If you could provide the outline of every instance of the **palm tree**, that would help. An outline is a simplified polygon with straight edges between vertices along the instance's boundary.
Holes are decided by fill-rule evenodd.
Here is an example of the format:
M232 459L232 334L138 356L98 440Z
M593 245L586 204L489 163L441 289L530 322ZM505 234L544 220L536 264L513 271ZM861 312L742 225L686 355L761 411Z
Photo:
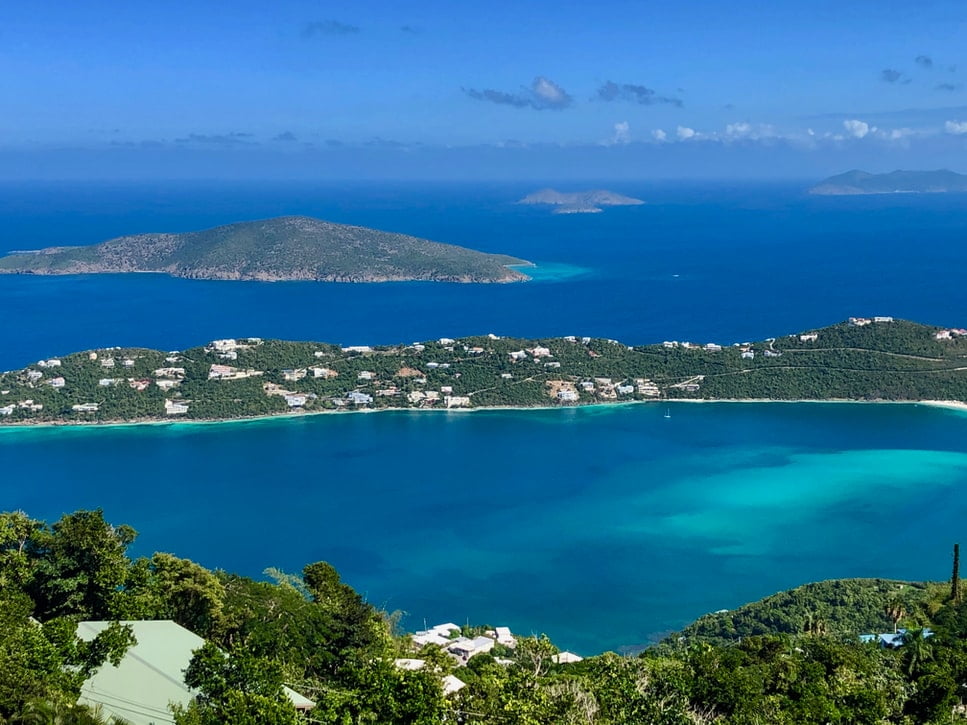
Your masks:
M894 634L896 634L899 621L906 615L906 612L902 602L897 599L894 599L885 606L885 613L890 618L893 623L894 629Z
M905 664L908 675L912 675L922 664L933 659L932 647L923 628L909 630L903 634L902 639Z

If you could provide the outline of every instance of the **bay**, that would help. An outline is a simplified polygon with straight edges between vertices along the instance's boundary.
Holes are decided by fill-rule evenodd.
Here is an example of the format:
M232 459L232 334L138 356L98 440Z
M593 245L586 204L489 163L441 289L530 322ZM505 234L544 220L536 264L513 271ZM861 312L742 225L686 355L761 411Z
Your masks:
M406 627L441 621L506 624L519 633L546 632L560 645L585 653L643 646L708 611L733 607L781 589L823 578L857 576L940 579L947 575L950 545L961 537L967 508L967 415L910 404L673 404L666 420L663 406L646 404L557 411L341 414L245 423L113 427L101 429L0 429L4 508L20 508L47 519L78 508L103 507L110 522L130 523L141 531L134 554L165 550L215 567L257 576L270 565L294 573L310 561L328 560L375 605L406 612Z
M268 566L295 572L311 560L328 559L376 605L405 611L407 627L440 620L510 625L519 632L547 632L560 644L583 653L640 646L710 610L727 608L806 581L841 576L944 578L965 515L959 492L967 479L967 418L958 412L907 405L673 405L671 420L653 405L556 411L343 415L246 423L81 429L0 429L0 507L50 519L80 507L103 507L109 519L141 530L135 553L169 550L207 565L257 576ZM596 335L638 344L673 339L727 343L799 331L857 315L886 314L940 325L965 326L967 300L958 271L967 264L967 195L816 198L803 195L807 184L590 184L645 198L645 206L563 217L511 203L534 188L515 185L158 183L148 184L0 184L0 250L94 243L116 235L147 231L182 231L279 214L306 214L525 257L537 263L532 282L514 285L250 283L192 281L153 275L41 277L0 275L0 367L7 369L70 351L114 345L179 349L220 337L251 336L373 344L487 333L527 336Z

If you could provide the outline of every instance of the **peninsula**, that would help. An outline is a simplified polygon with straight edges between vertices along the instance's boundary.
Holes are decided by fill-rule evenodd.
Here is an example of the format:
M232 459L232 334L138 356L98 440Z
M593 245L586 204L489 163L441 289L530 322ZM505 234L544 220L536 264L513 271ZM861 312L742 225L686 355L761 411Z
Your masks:
M967 192L967 176L948 170L922 171L907 171L897 170L889 173L873 174L858 170L854 170L828 178L810 189L809 193L815 195L860 195L906 193L934 193Z
M644 201L605 190L596 190L573 192L562 192L548 188L529 194L515 203L522 205L538 205L555 207L553 213L558 214L585 213L598 213L602 211L602 207L613 206L628 206L643 205Z
M53 247L34 251L14 252L0 258L0 272L36 275L153 272L194 279L279 281L296 280L343 282L428 281L463 282L515 282L529 278L509 265L528 266L528 261L504 255L489 254L453 245L363 227L343 225L302 216L287 216L263 220L236 223L196 232L140 234L120 237L91 246Z
M173 352L136 348L99 349L42 360L18 370L0 374L0 424L70 424L175 420L221 420L330 411L412 409L535 408L652 400L967 401L967 330L929 326L886 317L852 318L832 326L757 342L728 345L674 341L631 347L613 340L573 336L545 339L506 338L490 335L389 346L352 346L246 338L216 340L203 347Z

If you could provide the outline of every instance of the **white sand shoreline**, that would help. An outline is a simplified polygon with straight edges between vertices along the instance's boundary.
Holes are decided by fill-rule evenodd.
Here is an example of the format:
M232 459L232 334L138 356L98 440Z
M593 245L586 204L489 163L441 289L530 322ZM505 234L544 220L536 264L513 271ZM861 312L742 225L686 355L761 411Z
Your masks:
M39 421L35 423L0 424L0 430L22 431L37 429L99 429L156 426L206 426L230 424L248 424L279 420L292 420L323 415L369 414L395 412L406 413L467 414L477 412L573 411L577 410L615 408L637 405L659 405L668 403L709 404L748 404L752 403L886 405L922 405L967 413L967 401L913 400L895 401L891 400L811 399L708 399L668 398L670 399L622 401L607 403L593 403L569 406L484 406L469 408L411 408L391 407L376 409L368 408L348 410L326 410L283 413L246 417L204 420L156 419L142 420L92 422L70 421Z

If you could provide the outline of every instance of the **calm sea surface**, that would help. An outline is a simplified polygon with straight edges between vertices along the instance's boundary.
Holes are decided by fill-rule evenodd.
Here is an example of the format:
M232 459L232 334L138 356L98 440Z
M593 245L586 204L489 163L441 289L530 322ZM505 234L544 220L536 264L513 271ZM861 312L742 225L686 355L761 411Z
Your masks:
M803 581L839 576L945 577L951 543L961 538L966 504L958 489L967 482L967 415L917 406L756 404L677 405L667 420L657 406L514 413L348 415L239 424L69 430L0 430L0 506L48 519L79 507L103 507L109 519L141 530L137 554L160 549L254 576L270 565L294 572L310 560L327 559L376 604L408 612L411 627L438 620L505 623L520 631L546 631L562 645L583 652L643 644L709 610L730 607ZM810 199L796 186L614 186L653 203L594 215L557 216L508 203L532 188L178 184L143 186L0 186L0 250L93 242L128 232L189 230L242 219L296 213L408 233L531 259L539 264L534 282L518 285L246 283L186 281L151 275L31 278L0 275L0 368L98 345L142 345L175 350L219 337L250 335L365 345L488 332L525 335L592 334L640 343L672 338L724 342L763 338L861 315L886 314L946 325L965 325L967 195Z

